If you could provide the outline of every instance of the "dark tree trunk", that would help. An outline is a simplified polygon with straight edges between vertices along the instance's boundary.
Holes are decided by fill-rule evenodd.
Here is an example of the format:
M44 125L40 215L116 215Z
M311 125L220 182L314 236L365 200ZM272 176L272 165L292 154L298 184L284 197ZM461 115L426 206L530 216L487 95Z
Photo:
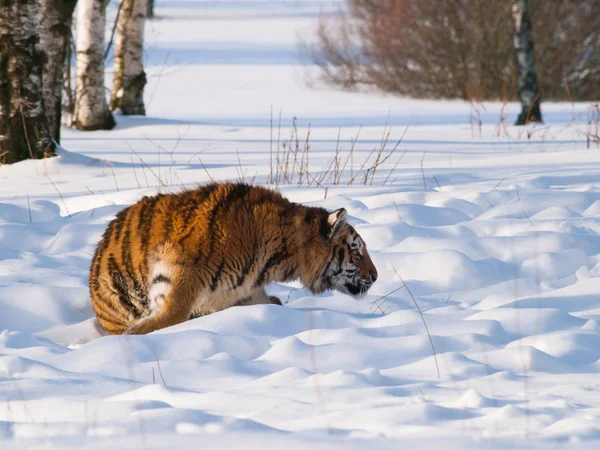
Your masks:
M152 19L150 18L154 18L154 0L147 0L147 18Z
M30 158L42 158L53 153L54 145L50 137L42 97L42 75L43 59L39 47L39 40L36 28L37 22L37 0L0 0L0 162L11 163Z
M534 45L532 31L529 0L513 0L512 12L515 26L514 45L516 56L518 94L521 102L522 108L521 112L517 120L516 125L524 125L531 122L542 122L542 116L540 106L540 93L537 79L535 63Z
M40 40L44 54L43 83L44 103L50 134L59 144L60 142L62 91L64 82L64 66L67 50L70 40L71 28L73 13L77 0L39 0L39 9L38 16Z

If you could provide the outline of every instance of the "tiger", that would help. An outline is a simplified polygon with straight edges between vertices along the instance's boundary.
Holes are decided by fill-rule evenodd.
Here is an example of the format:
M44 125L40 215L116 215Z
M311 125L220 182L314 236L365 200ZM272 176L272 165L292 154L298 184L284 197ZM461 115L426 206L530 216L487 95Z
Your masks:
M108 334L145 334L235 306L263 304L281 305L279 298L267 295L264 287L270 283L299 280L303 287L316 294L329 290L336 290L357 298L362 298L377 279L378 273L362 238L348 222L348 212L343 208L330 212L322 208L293 203L274 190L244 183L222 182L213 183L176 193L147 196L119 212L106 229L95 251L90 268L89 286L92 305L99 323Z

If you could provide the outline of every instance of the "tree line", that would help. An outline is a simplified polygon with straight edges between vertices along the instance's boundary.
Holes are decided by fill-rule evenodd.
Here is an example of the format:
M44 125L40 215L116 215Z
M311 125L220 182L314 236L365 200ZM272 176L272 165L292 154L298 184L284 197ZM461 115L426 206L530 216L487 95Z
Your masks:
M318 25L316 42L308 47L312 60L319 65L321 78L327 82L348 90L369 86L391 93L416 98L448 98L472 101L491 100L508 101L518 99L524 104L518 123L540 119L539 100L577 101L600 99L600 0L348 0L342 10L333 17L323 17Z
M320 67L322 80L347 89L368 85L387 92L417 98L462 98L470 101L519 99L521 103L518 125L542 120L540 100L587 100L600 98L600 11L596 0L346 0L345 9L333 20L324 17L319 23L316 42L309 48L314 62ZM124 114L145 115L143 93L146 80L142 56L145 19L153 15L154 0L120 0L115 25L108 43L104 41L108 0L0 0L0 163L9 163L28 158L41 158L53 154L60 137L63 91L75 78L75 90L67 89L72 124L79 130L112 129L116 124L113 111L119 110ZM105 61L114 45L114 78L110 99L106 100L104 80ZM73 49L72 24L76 5L76 37ZM75 77L71 73L70 54L75 54Z
M42 158L53 155L60 138L60 131L63 109L63 89L71 83L69 53L74 52L76 69L74 94L72 100L73 125L80 130L112 129L116 123L112 111L121 110L122 114L145 115L143 92L146 80L143 64L143 36L145 19L154 15L154 0L119 0L118 13L110 43L105 43L106 9L110 0L0 0L0 163L10 163L29 158ZM106 98L104 80L105 62L114 38L114 80L109 103ZM76 5L76 40L72 35L72 24Z

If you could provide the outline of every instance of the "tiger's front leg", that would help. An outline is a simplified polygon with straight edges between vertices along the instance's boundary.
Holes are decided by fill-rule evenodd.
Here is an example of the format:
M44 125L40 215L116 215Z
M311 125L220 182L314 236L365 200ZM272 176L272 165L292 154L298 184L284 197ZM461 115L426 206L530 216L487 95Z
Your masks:
M280 299L274 296L270 296L265 292L264 288L259 288L254 291L251 296L240 300L235 306L244 306L262 304L272 304L282 306Z
M189 320L195 319L200 317L205 316L226 308L236 306L245 306L263 304L270 304L282 306L280 299L274 296L268 296L263 288L259 288L252 292L250 296L243 297L235 301L223 308L219 309L212 307L207 307L203 305L197 305L192 311L189 316Z

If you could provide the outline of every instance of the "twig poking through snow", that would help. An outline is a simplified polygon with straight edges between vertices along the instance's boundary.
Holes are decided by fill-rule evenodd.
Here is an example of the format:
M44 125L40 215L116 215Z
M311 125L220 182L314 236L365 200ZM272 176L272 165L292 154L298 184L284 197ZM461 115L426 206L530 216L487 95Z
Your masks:
M54 182L53 182L48 174L46 174L46 176L58 194L64 206L69 218L71 218L72 217L69 211L65 201L62 195L58 189Z
M153 350L153 354L154 354L158 369L161 380L162 381L164 386L167 387L167 385L163 375L162 372L158 356L156 352L156 351ZM154 371L153 374L154 376Z
M492 190L493 191L501 185L502 183L509 175L504 176L497 184L496 184Z
M30 223L32 223L32 215L31 211L29 195L28 196L28 191L26 191L27 202L29 217Z
M214 183L215 181L202 161L198 156L197 158L208 176L211 181L212 182Z
M420 315L422 320L429 339L433 354L437 371L438 379L441 379L440 371L436 353L433 341L423 314L414 296L410 290L408 286L402 278L394 266L392 266L396 274L407 290L417 309Z
M385 313L381 307L385 302L381 303L383 304L378 303L379 301L384 299L401 289L405 289L405 286L401 286L384 295L371 302L371 305L374 305L382 314L386 314Z
M326 417L326 411L322 393L320 388L318 376L319 376L316 359L315 345L311 344L309 347L309 353L312 367L314 375L315 385L317 397L320 405L321 413L325 422L327 429L328 434L331 435L332 433L332 429ZM311 312L309 311L307 314L308 328L311 340L312 342L312 333L313 329Z

